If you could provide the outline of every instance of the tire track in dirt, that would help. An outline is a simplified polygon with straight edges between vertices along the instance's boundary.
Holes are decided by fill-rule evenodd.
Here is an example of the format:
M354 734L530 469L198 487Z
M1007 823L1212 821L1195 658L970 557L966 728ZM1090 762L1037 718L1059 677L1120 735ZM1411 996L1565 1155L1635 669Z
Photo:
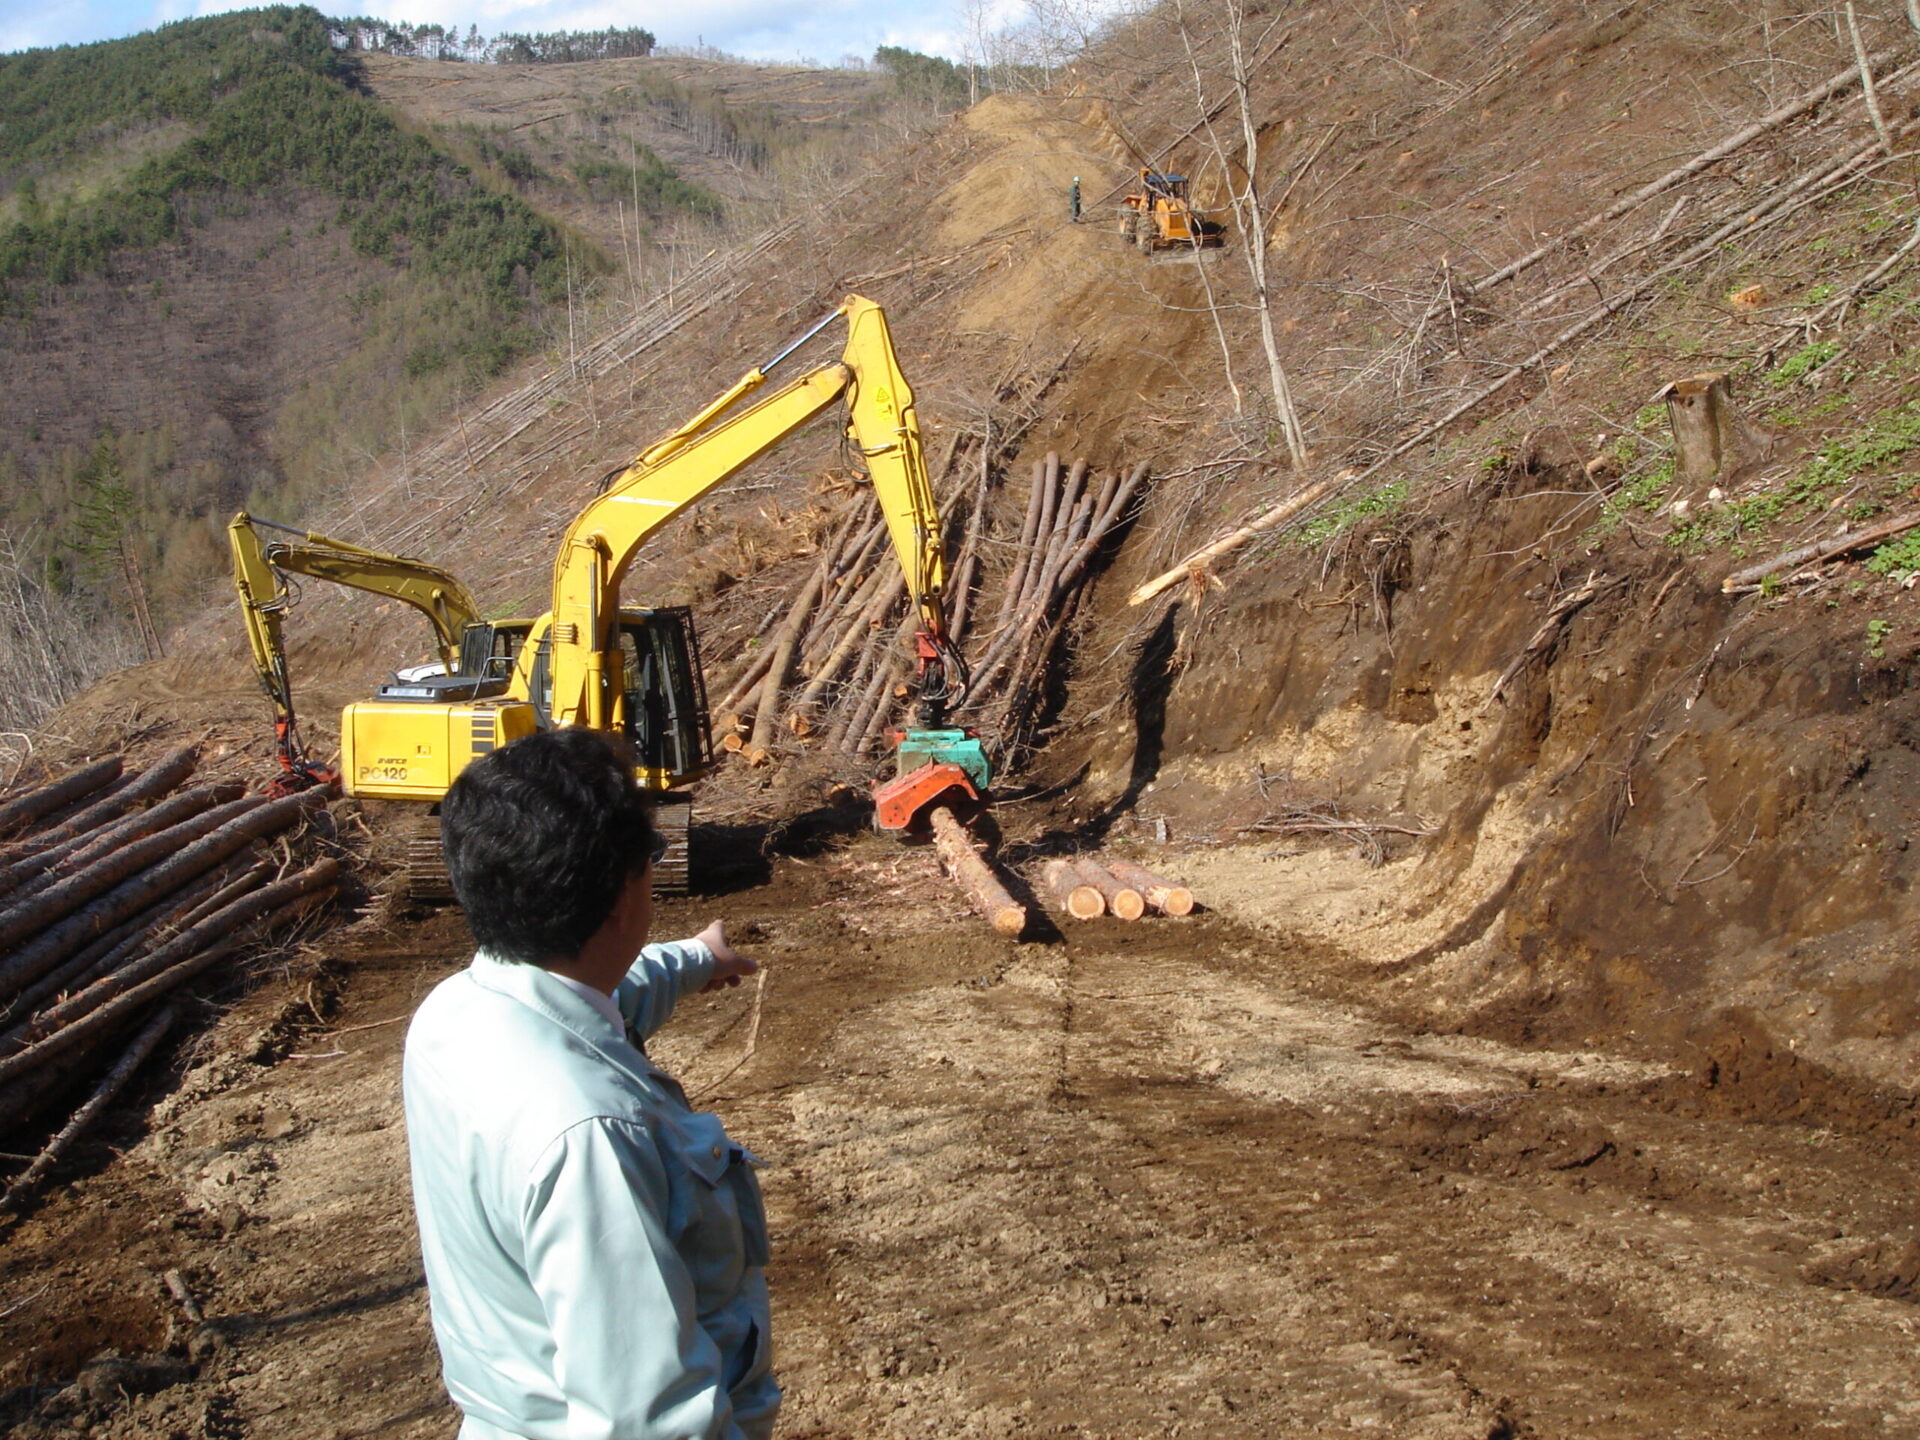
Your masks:
M664 904L660 933L686 933L722 910L769 969L757 1049L746 1054L748 992L692 998L655 1049L767 1164L779 1368L790 1395L782 1437L1309 1436L1365 1431L1423 1440L1534 1436L1920 1435L1912 1377L1919 1311L1886 1289L1912 1236L1911 1142L1888 1133L1690 1115L1685 1076L1619 1056L1525 1049L1409 1027L1313 992L1341 959L1256 938L1224 918L1075 927L1064 945L1009 946L968 916L924 855L860 845L810 863L779 861L769 884L725 899ZM222 1336L183 1386L75 1412L108 1438L171 1434L429 1436L450 1429L418 1282L395 1091L404 1016L465 955L458 920L433 919L352 943L344 1008L276 1065L250 1061L279 1001L248 1001L215 1032L211 1054L130 1157L89 1187L117 1209L57 1194L8 1256L7 1293L58 1272L77 1296L137 1295L140 1325L164 1321L157 1271L181 1267ZM7 1329L56 1355L63 1299ZM82 1260L61 1249L61 1235L87 1238Z

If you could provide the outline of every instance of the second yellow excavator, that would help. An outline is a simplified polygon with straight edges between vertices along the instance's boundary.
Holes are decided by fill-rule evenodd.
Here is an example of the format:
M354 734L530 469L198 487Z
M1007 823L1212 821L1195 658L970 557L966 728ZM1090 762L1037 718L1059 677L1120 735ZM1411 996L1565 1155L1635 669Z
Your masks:
M342 783L350 796L435 803L471 759L545 725L578 725L626 737L635 755L636 777L662 801L684 801L684 790L713 764L703 683L690 613L684 609L622 609L620 588L642 543L691 504L839 402L846 403L846 436L865 462L919 618L918 725L898 746L900 775L875 794L881 824L901 828L941 798L982 796L992 778L979 739L944 722L965 687L965 665L948 636L942 598L945 577L942 538L913 401L880 306L856 294L764 365L755 367L687 422L637 456L571 522L554 561L551 609L532 623L501 693L468 691L464 674L385 688L372 700L347 706L342 719ZM769 372L835 321L844 318L848 333L842 356L760 396ZM686 805L669 803L659 811L671 849L655 879L667 889L686 885ZM425 828L412 856L415 894L441 894L446 884Z
M532 619L484 621L468 588L446 570L414 558L389 554L317 533L283 525L240 511L227 525L235 579L256 671L275 713L276 754L283 773L273 788L282 793L339 781L335 773L307 756L299 732L284 644L283 618L298 596L288 576L316 579L400 601L420 611L432 627L440 663L396 672L395 684L437 683L474 691L504 692L513 658L533 625ZM263 529L289 538L266 539Z

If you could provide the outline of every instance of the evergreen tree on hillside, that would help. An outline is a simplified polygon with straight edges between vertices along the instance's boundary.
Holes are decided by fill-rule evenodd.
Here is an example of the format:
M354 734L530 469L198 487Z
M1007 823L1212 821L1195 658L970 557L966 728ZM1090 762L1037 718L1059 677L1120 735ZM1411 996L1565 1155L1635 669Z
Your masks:
M170 25L128 41L0 57L0 175L25 177L77 156L115 128L173 120L191 122L199 133L94 197L48 205L29 191L0 240L0 305L15 311L31 310L36 290L100 270L119 250L176 241L193 195L246 195L293 182L339 197L340 217L361 253L475 280L511 304L530 285L558 294L561 245L557 231L517 198L489 191L421 137L404 133L377 103L355 88L358 60L334 46L332 24L308 7L280 7Z
M79 503L71 545L84 559L87 577L97 584L111 574L117 577L124 589L133 626L151 660L164 654L149 608L138 537L135 530L136 499L122 469L117 435L110 429L103 433L78 475Z

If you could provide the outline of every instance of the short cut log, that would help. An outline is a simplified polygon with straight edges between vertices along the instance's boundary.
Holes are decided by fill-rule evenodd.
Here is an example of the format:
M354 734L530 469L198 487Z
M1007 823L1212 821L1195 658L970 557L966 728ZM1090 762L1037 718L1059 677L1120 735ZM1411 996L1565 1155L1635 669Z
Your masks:
M1196 904L1190 889L1125 859L1113 858L1106 861L1106 868L1118 879L1136 888L1154 908L1169 916L1185 916L1191 914Z
M1057 858L1047 862L1043 870L1043 878L1046 885L1074 919L1087 920L1098 918L1106 912L1106 900L1098 888L1086 882L1070 860Z
M1107 909L1117 918L1130 923L1144 917L1148 904L1141 890L1124 883L1092 858L1082 857L1072 862L1073 868L1083 882L1097 890L1103 898Z

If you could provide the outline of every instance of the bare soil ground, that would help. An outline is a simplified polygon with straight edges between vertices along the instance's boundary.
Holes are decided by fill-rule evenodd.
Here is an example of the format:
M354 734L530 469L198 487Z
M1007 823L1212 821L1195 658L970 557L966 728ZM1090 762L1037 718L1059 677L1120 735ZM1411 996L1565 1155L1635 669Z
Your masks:
M1755 1122L1780 1075L1762 1064L1687 1073L1629 1054L1526 1048L1419 1028L1355 1002L1363 962L1230 902L1190 921L1096 922L1016 946L965 913L928 854L867 842L781 860L750 889L665 906L666 933L723 913L767 962L765 985L699 1001L666 1032L660 1056L762 1156L777 1247L773 1275L788 1436L995 1435L1917 1435L1912 1135L1864 1110L1827 1105L1791 1122ZM23 1436L430 1436L455 1428L438 1382L408 1204L397 1070L406 1014L466 953L457 914L359 926L302 995L271 982L230 1013L143 1125L131 1117L94 1147L86 1174L13 1229L0 1255L0 1379L15 1432ZM1299 893L1366 882L1334 856ZM179 1269L206 1319L190 1323L161 1280ZM1266 864L1244 850L1201 859L1196 875Z

